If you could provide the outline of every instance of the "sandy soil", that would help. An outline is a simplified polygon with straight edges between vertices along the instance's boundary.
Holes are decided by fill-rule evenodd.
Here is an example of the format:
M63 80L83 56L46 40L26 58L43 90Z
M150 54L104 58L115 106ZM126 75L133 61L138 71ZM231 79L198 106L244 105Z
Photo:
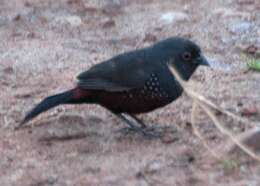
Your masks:
M123 123L101 107L95 105L61 106L50 111L30 123L30 127L18 131L14 130L27 111L44 97L65 90L74 86L77 74L93 65L124 51L147 46L158 40L177 35L188 37L197 42L211 61L213 69L201 67L194 75L191 81L197 91L203 94L224 108L238 114L247 109L256 111L249 119L256 121L260 121L260 73L247 70L246 64L240 56L248 46L258 47L258 54L260 45L260 1L254 0L100 0L0 0L0 88L1 92L0 107L0 185L11 186L100 186L195 186L256 186L260 185L260 165L244 154L238 151L226 155L225 159L233 158L233 161L218 161L209 153L190 129L190 118L191 100L184 95L180 99L166 107L140 117L150 124L164 130L164 138L150 140L138 134L127 134L119 130L125 127ZM213 150L228 140L215 129L211 121L201 113L199 123L200 129L206 137ZM218 116L237 133L251 127L233 121L223 116Z

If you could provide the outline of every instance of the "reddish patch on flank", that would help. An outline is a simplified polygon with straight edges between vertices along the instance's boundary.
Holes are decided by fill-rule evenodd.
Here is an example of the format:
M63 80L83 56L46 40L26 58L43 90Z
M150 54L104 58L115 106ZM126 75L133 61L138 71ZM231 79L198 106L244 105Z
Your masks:
M88 97L89 93L89 92L78 87L74 89L73 94L74 99L79 99L86 98L87 95Z

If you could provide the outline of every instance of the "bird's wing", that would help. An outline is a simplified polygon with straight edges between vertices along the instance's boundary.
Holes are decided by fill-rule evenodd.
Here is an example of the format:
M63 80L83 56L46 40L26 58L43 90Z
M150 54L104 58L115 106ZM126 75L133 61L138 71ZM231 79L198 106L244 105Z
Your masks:
M128 53L122 54L113 58L109 60L94 66L87 71L83 72L77 77L79 81L78 84L81 88L89 90L103 90L112 92L119 91L125 91L136 88L142 87L145 83L145 82L149 77L152 70L146 63L145 59L145 55L144 51L136 51Z

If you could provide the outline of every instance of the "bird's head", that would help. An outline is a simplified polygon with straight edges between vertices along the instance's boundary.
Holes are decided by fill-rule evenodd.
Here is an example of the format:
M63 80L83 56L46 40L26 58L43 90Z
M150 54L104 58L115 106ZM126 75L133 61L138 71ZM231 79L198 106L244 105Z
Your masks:
M199 65L209 66L209 64L205 57L203 55L199 46L190 40L178 37L174 37L165 40L159 43L158 43L161 49L165 52L168 57L168 61L167 63L175 68L180 75L184 80L188 80Z

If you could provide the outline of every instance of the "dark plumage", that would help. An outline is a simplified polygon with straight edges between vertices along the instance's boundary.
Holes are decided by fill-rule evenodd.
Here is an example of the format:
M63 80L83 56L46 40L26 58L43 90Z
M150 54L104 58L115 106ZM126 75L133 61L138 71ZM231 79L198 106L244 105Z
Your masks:
M121 54L94 66L88 70L82 73L78 77L78 84L76 88L57 95L51 96L45 99L30 112L26 116L22 123L25 123L35 117L39 114L51 108L60 104L79 104L83 103L94 104L99 104L111 111L128 123L131 127L136 127L122 114L125 113L131 116L143 126L145 125L132 114L145 113L166 105L170 103L180 96L182 92L182 88L168 69L168 64L173 65L184 80L188 80L199 65L208 65L200 50L199 46L189 40L177 37L173 37L159 42L149 47Z

